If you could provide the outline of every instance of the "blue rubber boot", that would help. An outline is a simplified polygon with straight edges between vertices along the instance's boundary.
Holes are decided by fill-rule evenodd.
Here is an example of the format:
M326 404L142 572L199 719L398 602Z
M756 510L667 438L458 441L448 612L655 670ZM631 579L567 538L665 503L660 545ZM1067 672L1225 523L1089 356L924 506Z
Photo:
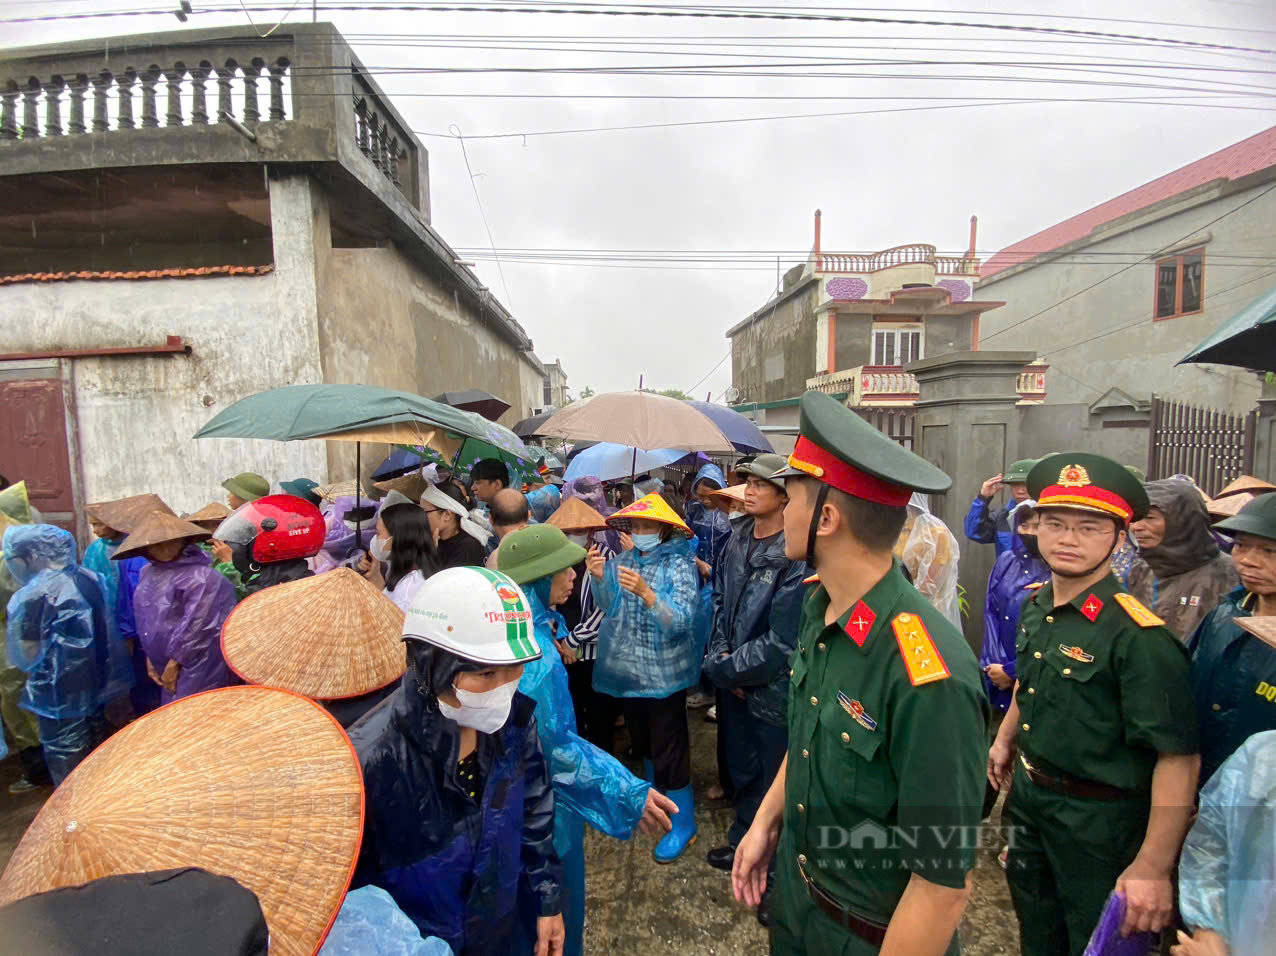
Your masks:
M653 857L659 864L671 863L680 857L688 847L696 841L698 830L694 816L694 799L692 787L688 785L682 789L671 791L666 795L677 805L678 812L673 818L671 831L664 836L653 850Z
M643 770L642 779L649 783L654 783L654 762L649 758L643 758Z

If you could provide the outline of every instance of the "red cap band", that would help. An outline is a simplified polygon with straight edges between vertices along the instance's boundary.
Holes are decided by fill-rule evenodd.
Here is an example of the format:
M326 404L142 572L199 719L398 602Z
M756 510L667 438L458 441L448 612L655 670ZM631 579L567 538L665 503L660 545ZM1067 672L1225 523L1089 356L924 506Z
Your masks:
M902 507L907 505L912 495L912 489L883 480L858 469L817 445L804 437L799 437L794 452L789 459L789 466L804 472L852 496L884 505Z
M1097 511L1120 519L1128 524L1133 516L1133 509L1124 499L1115 493L1091 484L1080 487L1053 485L1043 489L1038 498L1038 507L1069 507L1085 510Z

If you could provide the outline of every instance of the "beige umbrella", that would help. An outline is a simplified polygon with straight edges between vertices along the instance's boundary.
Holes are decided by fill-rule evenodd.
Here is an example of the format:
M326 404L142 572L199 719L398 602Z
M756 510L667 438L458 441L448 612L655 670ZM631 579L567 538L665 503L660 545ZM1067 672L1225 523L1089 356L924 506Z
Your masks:
M157 709L121 729L80 764L49 799L23 837L0 878L0 905L38 893L118 874L192 867L231 877L256 894L268 924L271 956L305 956L317 952L344 898L359 851L364 809L361 769L353 747L336 721L314 702L283 690L241 685L197 694Z
M650 392L633 391L600 394L573 404L552 416L538 428L538 435L579 440L604 441L647 450L669 448L710 453L736 454L732 444L717 425L702 413L686 403Z

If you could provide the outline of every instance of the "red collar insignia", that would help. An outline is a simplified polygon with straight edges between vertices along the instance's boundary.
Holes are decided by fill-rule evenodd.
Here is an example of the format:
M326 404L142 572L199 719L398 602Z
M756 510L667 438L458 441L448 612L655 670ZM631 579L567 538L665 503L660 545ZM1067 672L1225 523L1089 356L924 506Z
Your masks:
M856 605L853 609L845 627L847 633L858 646L862 647L872 629L875 622L876 616L870 607L861 600Z
M1090 594L1080 609L1081 612L1089 621L1094 622L1104 606L1104 602L1098 598L1094 594Z

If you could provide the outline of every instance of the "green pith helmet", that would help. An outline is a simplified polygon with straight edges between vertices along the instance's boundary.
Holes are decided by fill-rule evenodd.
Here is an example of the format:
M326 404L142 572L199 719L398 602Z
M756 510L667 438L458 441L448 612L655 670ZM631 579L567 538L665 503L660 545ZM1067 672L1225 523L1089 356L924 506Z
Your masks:
M776 475L787 467L787 459L782 455L770 453L755 456L747 462L742 461L736 465L734 472L736 476L751 476L772 482L782 489L784 484L783 479L776 479Z
M1124 467L1139 481L1144 484L1147 480L1145 471L1137 466L1131 465L1125 465Z
M1040 459L1030 471L1026 481L1029 495L1038 501L1038 510L1067 509L1091 512L1117 518L1124 526L1147 515L1149 503L1143 484L1124 466L1106 457L1084 452L1065 452Z
M222 487L232 494L246 502L251 502L270 494L270 483L263 477L255 473L243 472L222 482Z
M583 561L587 553L584 548L571 542L559 528L546 524L537 524L506 535L500 546L497 560L499 570L521 585L535 581L576 565Z
M1268 493L1256 497L1242 508L1237 514L1213 525L1214 530L1230 535L1245 533L1276 541L1276 493Z
M1029 473L1039 459L1022 459L1014 462L1008 467L1002 477L1003 483L1008 484L1026 483Z

